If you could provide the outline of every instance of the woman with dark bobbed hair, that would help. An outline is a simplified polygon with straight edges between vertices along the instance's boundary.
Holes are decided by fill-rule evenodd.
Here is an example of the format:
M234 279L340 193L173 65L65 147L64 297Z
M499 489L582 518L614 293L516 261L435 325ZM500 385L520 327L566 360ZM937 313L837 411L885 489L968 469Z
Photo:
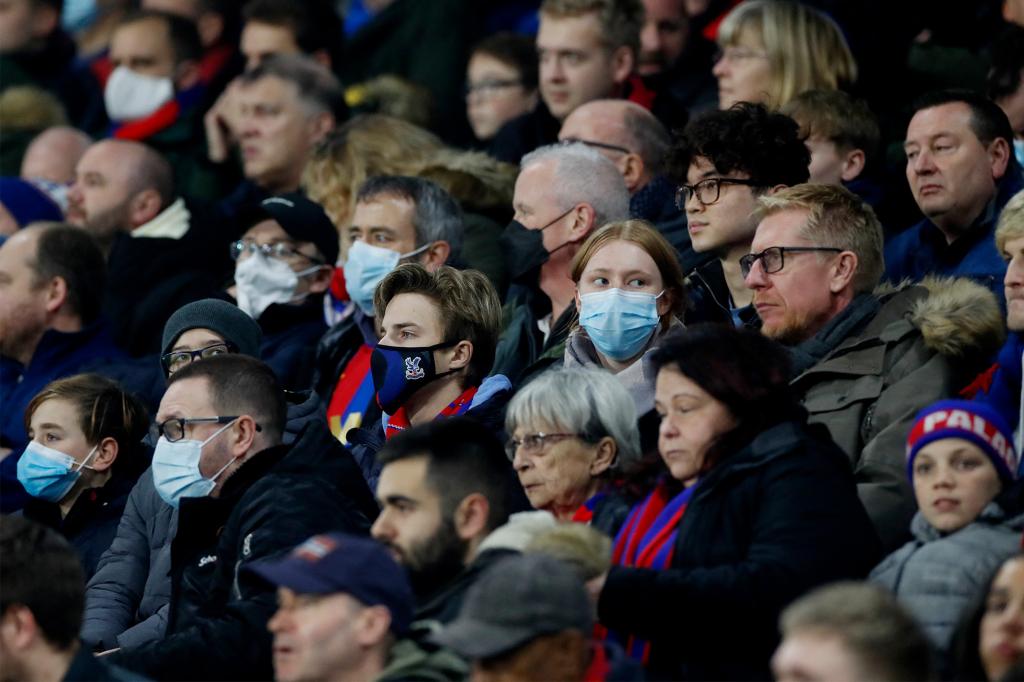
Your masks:
M667 337L651 357L656 370L655 407L660 418L658 449L667 469L650 494L635 505L615 541L612 570L589 584L598 596L598 619L625 645L630 655L644 662L653 679L770 679L769 660L778 641L776 624L784 606L811 588L834 580L863 578L880 554L879 542L858 497L847 459L821 427L807 426L805 413L788 387L789 359L783 348L756 332L719 325L700 325Z

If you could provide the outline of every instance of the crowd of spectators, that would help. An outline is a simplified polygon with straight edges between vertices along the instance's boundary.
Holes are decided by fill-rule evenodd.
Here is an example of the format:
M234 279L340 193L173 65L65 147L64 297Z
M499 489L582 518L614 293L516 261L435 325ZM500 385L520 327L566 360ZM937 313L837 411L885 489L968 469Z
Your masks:
M1019 0L948 2L853 0L0 0L0 680L575 681L776 679L786 681L1024 680L1024 4Z

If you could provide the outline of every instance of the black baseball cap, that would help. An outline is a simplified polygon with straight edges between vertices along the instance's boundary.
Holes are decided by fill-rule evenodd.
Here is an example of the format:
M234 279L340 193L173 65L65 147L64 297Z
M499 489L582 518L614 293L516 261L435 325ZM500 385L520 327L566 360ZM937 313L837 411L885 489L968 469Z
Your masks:
M321 206L299 191L266 198L245 216L242 223L248 228L267 219L275 220L288 235L298 242L309 242L314 244L323 256L326 264L333 266L337 260L339 252L339 233Z

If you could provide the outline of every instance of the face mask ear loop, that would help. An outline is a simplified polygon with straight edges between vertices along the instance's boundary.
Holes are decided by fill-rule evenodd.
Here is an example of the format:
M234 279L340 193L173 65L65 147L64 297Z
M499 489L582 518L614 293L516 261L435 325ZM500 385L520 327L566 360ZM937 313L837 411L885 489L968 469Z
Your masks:
M93 471L92 467L87 466L87 464L93 456L98 450L99 446L99 442L96 446L94 446L80 464L79 464L77 469L73 468L72 467L72 471L77 471L79 472L87 468Z
M236 419L224 426L213 434L202 443L202 446L204 446L233 425L238 420ZM229 461L208 480L215 482L220 475L236 460L233 456Z

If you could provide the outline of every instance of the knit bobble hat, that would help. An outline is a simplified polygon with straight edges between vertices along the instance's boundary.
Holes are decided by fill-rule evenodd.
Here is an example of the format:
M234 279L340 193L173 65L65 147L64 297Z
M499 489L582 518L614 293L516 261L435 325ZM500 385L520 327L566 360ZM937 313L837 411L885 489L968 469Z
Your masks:
M946 400L934 404L918 413L917 420L908 437L907 444L907 475L913 481L913 463L918 452L926 445L934 441L949 438L959 438L975 444L992 462L1003 481L1016 480L1018 458L1013 445L1013 432L999 413L990 406L980 402L957 400Z
M165 325L162 340L162 355L170 352L174 344L183 333L191 329L204 328L213 331L235 346L240 354L259 358L262 335L259 325L248 315L236 306L223 300L209 298L186 304L172 314Z

